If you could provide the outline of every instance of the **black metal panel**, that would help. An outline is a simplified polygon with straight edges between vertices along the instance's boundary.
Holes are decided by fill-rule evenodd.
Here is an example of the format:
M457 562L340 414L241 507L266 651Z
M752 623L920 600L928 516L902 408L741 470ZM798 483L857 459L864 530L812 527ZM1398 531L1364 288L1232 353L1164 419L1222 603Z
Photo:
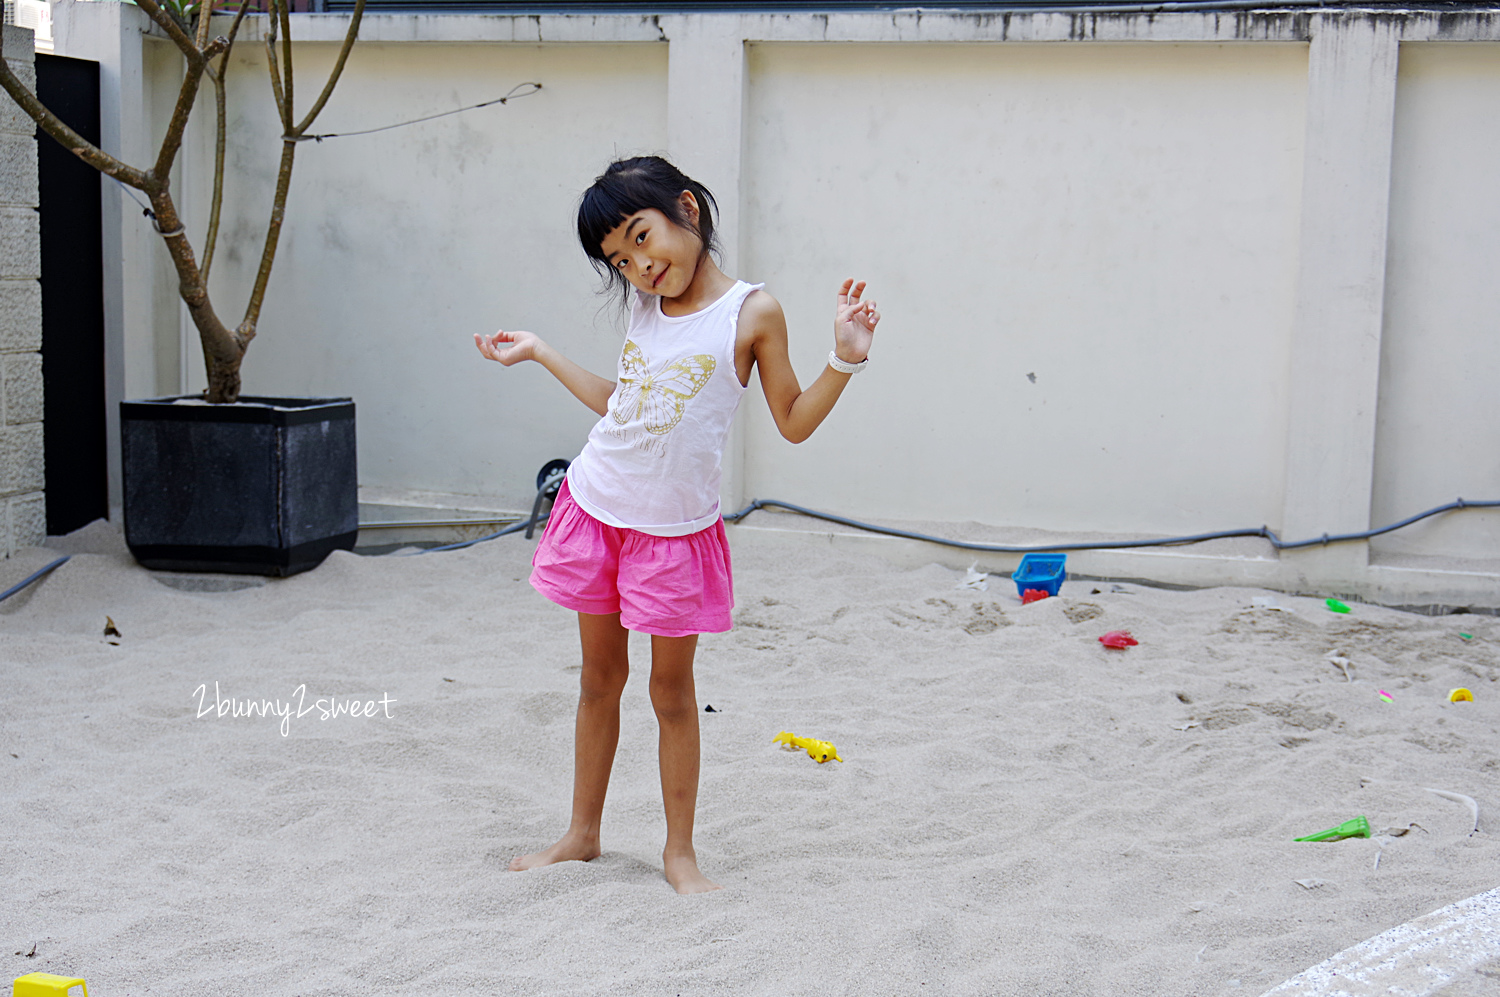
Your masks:
M284 541L291 545L299 545L328 536L330 531L355 534L358 528L355 422L352 416L346 418L331 418L289 426L284 433L285 458L283 487Z
M45 485L47 532L56 536L108 515L105 403L104 318L100 174L38 129L43 335ZM36 57L37 92L42 102L87 140L98 144L100 137L99 65L94 62L38 53Z
M354 420L354 402L349 398L297 398L241 395L238 404L210 406L191 396L171 396L154 399L141 399L122 402L122 411L132 418L168 421L199 421L204 419L204 409L213 408L213 421L269 424L282 427L332 419Z
M132 554L141 565L148 568L167 571L270 575L283 577L317 567L333 550L353 550L358 530L349 533L287 548L259 547L219 547L196 545L138 545L132 548Z
M215 546L278 546L281 540L276 511L279 504L280 450L274 445L275 428L263 423L142 420L122 417L126 539L130 547L190 543Z

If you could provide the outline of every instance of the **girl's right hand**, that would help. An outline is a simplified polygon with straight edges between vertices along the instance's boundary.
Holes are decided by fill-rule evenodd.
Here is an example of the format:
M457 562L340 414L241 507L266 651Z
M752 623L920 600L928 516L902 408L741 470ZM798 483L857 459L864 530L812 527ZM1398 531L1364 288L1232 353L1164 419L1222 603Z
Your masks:
M542 341L533 333L526 331L500 331L488 336L475 333L475 342L480 352L487 358L508 366L530 359L536 359L536 352Z

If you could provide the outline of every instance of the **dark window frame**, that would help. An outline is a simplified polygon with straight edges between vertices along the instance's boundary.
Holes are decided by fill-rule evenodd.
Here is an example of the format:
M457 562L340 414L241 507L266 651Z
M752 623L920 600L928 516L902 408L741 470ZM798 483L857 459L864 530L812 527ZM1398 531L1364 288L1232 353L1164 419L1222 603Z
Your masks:
M773 13L889 12L919 8L928 13L1051 9L1065 12L1073 7L1103 13L1116 6L1124 12L1191 12L1195 9L1290 10L1304 11L1344 7L1394 9L1420 11L1494 10L1496 3L1483 0L1154 0L1012 0L1003 3L990 0L902 0L898 2L868 2L864 0L763 0L759 2L732 2L725 0L702 2L602 2L598 0L366 0L366 13L543 14L663 14L732 12ZM354 9L355 0L293 0L318 12L341 13Z

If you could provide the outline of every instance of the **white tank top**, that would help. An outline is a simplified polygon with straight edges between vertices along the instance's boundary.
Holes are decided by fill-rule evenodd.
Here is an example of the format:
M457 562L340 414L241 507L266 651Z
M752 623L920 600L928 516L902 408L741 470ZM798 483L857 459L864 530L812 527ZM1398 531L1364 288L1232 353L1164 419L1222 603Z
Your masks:
M665 537L688 535L713 525L719 517L720 463L725 440L744 389L734 367L739 314L746 296L765 285L738 281L715 302L696 313L675 317L662 314L659 297L638 292L619 363L616 387L608 401L607 412L593 428L584 449L567 471L570 494L582 509L605 524Z

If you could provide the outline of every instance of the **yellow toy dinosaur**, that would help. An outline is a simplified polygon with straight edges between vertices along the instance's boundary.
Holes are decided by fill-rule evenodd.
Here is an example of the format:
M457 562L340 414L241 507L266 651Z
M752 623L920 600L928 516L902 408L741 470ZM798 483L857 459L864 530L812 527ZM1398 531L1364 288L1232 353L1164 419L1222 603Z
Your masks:
M790 749L805 748L809 757L821 764L829 760L844 761L838 755L836 746L832 742L803 737L799 737L790 732L783 731L773 738L773 743L780 743Z

